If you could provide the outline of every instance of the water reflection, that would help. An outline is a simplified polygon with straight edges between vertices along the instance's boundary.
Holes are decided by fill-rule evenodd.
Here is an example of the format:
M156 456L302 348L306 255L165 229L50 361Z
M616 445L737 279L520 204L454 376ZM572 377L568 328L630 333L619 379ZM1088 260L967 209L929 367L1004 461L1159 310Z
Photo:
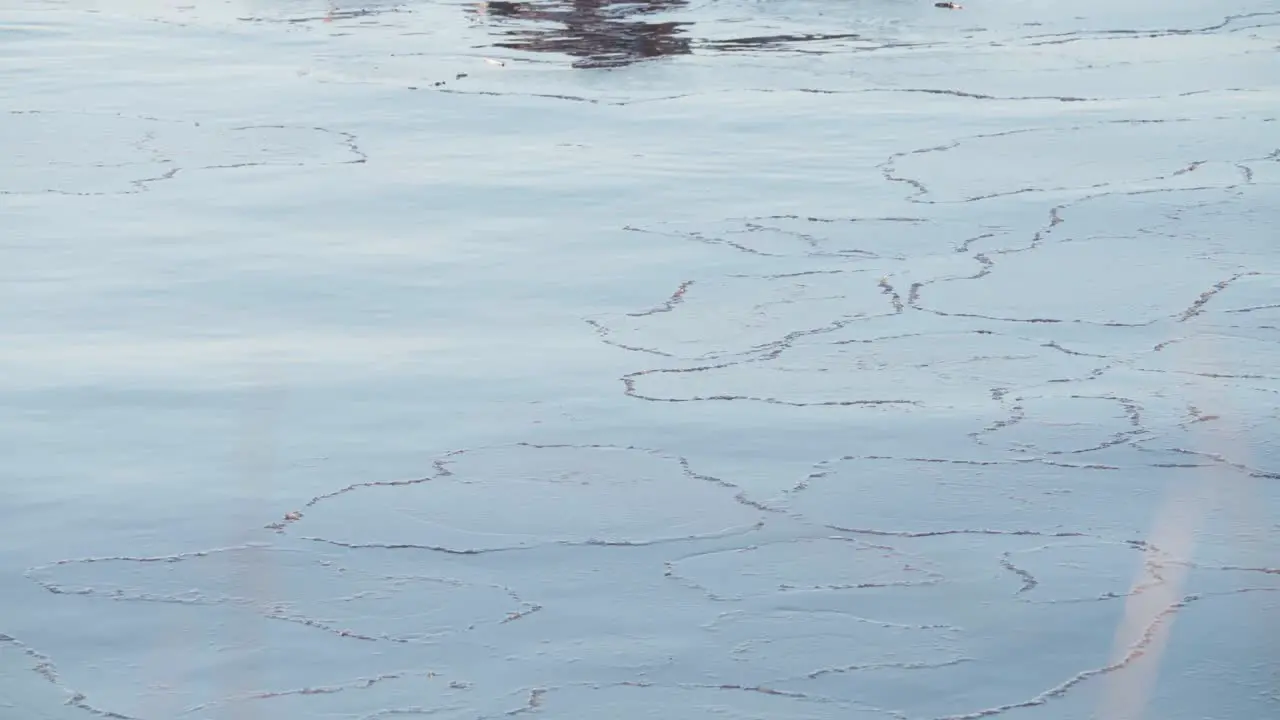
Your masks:
M626 2L618 0L554 0L543 2L514 2L506 0L491 0L480 5L476 11L502 22L514 21L518 26L496 30L503 38L495 46L526 51L560 53L576 58L572 66L579 68L606 68L621 67L641 60L691 53L691 40L683 35L688 22L649 22L637 17L683 8L688 0L647 0L640 2Z
M865 40L859 33L839 33L835 34L819 33L806 33L804 34L785 34L736 38L705 42L705 47L724 52L745 52L769 50L789 50L795 52L806 52L814 54L824 54L833 51L829 46L832 42ZM829 44L825 49L803 49L809 43L820 46L824 43Z

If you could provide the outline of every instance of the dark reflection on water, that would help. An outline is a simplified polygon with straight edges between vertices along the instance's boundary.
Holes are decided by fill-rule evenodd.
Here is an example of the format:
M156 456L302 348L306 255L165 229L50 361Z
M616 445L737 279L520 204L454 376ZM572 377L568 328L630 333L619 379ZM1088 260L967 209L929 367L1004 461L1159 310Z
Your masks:
M862 39L861 34L851 33L839 34L791 34L747 37L705 42L703 46L725 52L735 52L754 51L772 49L786 49L798 51L798 45L812 42L817 43L841 40L853 40Z
M685 9L689 0L491 0L471 7L471 12L490 21L492 33L499 38L493 46L517 50L561 54L574 58L573 66L579 68L616 68L642 60L702 52L719 53L783 52L818 54L856 50L866 51L908 45L859 33L812 33L766 34L734 38L708 39L690 36L692 21L651 22L645 15Z
M508 26L494 29L503 38L494 46L525 51L560 53L575 58L572 66L580 68L607 68L620 67L642 60L691 53L691 40L684 35L688 22L649 22L641 18L645 15L682 8L688 0L649 0L642 2L621 2L617 0L556 0L548 2L512 2L505 0L493 0L482 5L478 11Z

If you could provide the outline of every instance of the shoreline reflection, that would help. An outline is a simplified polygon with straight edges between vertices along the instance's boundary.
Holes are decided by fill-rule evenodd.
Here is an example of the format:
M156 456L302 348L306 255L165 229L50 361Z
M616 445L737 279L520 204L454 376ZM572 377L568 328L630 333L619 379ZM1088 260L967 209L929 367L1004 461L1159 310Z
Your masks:
M494 32L502 37L493 46L516 50L562 54L574 58L573 67L582 69L622 67L636 62L670 56L692 54L692 42L684 33L689 22L648 22L638 17L683 8L688 0L645 0L641 2L627 2L619 0L558 0L535 2L492 0L481 4L472 12L498 20L501 24L520 23L517 27L495 28Z

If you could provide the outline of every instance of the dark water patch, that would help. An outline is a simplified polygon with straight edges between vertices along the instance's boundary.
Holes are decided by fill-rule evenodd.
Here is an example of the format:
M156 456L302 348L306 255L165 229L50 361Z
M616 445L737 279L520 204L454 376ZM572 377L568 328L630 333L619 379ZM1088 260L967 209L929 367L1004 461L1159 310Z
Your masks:
M722 40L706 40L701 43L700 47L723 52L743 52L784 49L817 53L834 51L831 49L817 49L807 50L801 49L811 44L827 44L843 40L862 40L862 35L855 33L805 33L803 34L783 34L734 38Z
M689 54L692 50L691 40L686 34L688 22L655 22L642 19L645 15L671 11L686 6L685 0L652 0L640 3L605 0L574 0L570 2L511 2L507 0L494 0L469 10L494 22L493 32L498 38L494 47L530 52L562 54L573 58L572 67L587 69L616 68L647 59Z
M549 0L525 2L493 0L465 10L489 22L494 47L530 52L559 54L570 57L574 68L616 68L643 60L697 54L791 53L818 54L911 47L926 44L873 36L874 22L866 30L841 32L826 30L763 33L752 35L716 37L718 30L730 24L709 18L686 0L648 0L641 2L611 0ZM788 26L826 25L826 18L818 17L784 23ZM646 19L658 14L673 18L677 12L680 18L661 21ZM711 36L694 34L694 25L705 27Z

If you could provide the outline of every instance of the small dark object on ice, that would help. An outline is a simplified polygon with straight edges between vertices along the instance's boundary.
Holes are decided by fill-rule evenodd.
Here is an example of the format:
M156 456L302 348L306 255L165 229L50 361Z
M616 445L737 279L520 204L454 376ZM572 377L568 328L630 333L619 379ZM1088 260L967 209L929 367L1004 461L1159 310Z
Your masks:
M954 2L936 2L935 7L947 9L961 9L964 7L958 3Z

